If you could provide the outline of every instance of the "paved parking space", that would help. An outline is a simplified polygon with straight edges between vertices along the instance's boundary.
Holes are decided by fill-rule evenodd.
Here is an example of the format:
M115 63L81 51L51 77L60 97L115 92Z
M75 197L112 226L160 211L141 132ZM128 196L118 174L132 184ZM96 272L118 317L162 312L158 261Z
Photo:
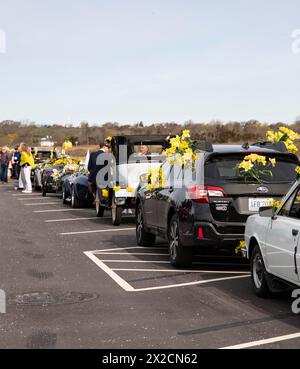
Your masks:
M94 348L98 347L109 348L115 347L130 348L250 348L254 347L269 348L300 347L300 318L290 312L291 299L288 295L264 300L258 298L252 294L248 264L236 256L226 255L197 255L191 269L175 269L169 264L166 243L160 239L154 247L136 247L134 217L126 217L121 227L112 227L108 212L103 218L95 218L93 209L73 209L63 204L55 193L44 198L38 193L23 195L0 185L1 215L9 220L1 230L0 287L5 290L10 298L6 314L0 314L0 330L4 347L31 347L41 336L39 348ZM31 292L52 294L56 297L66 293L71 295L77 294L96 296L80 303L42 304L30 305L15 303L13 296Z
M150 247L128 247L124 248L118 248L90 251L86 251L85 255L91 259L96 265L106 273L121 287L128 292L150 291L154 290L187 286L225 281L226 280L249 277L249 273L243 270L225 270L223 264L223 270L205 269L194 268L184 270L180 269L177 270L171 267L168 258L167 248ZM194 265L205 264L196 257Z

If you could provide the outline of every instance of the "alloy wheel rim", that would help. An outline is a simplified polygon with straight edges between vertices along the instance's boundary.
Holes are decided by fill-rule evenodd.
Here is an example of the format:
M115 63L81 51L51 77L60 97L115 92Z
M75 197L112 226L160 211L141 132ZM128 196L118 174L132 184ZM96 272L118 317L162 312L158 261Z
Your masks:
M172 259L176 258L177 254L178 240L178 229L177 222L173 222L170 227L170 255Z
M143 222L142 213L141 209L139 209L137 217L137 229L138 237L140 240L142 231L143 226Z
M116 218L116 206L112 205L112 210L111 208L112 212L112 218L114 222Z
M263 267L262 260L260 255L256 255L254 259L253 266L253 277L255 285L257 288L261 288L262 284L263 276Z

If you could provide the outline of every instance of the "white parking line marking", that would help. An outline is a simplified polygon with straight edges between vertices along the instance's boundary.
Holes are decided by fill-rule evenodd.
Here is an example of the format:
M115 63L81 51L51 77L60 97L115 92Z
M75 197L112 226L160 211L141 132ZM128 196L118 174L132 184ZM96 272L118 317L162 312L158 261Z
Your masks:
M237 279L245 278L249 278L249 275L238 275L240 276L236 276L220 278L211 279L200 281L189 282L177 284L168 285L151 287L135 289L135 292L148 291L155 290L172 288L190 286L194 285L205 284L215 282L230 280Z
M114 252L103 252L102 255L118 255L135 256L142 255L159 256L168 256L168 253L130 253Z
M264 339L236 345L224 347L220 349L243 349L253 347L270 344L283 341L289 340L297 338L300 338L300 334L299 332L297 333L287 335L279 336L267 339Z
M174 273L178 272L187 273L200 273L219 274L229 274L236 275L234 274L243 275L249 275L251 274L247 272L229 271L221 271L201 270L193 270L185 269L187 270L181 269L153 269L155 268L149 269L136 269L118 268L112 268L113 271L128 271L147 272L170 272Z
M107 219L112 217L106 217L98 218L95 216L93 217L83 217L73 218L57 219L47 220L43 221L46 223L61 222L77 221L84 220L92 220Z
M237 263L221 263L205 262L194 262L194 264L200 265L204 265L221 266L241 266L241 264Z
M16 198L20 201L38 200L46 200L48 201L52 199L50 197L50 199L46 197L46 198L38 196L34 197L31 197L31 198L24 196L26 197L21 196L23 197L18 197ZM61 200L57 200L57 202L61 202Z
M129 250L134 249L148 249L146 250L153 249L157 250L162 249L167 249L164 247L154 247L156 246L151 247L135 246L131 246L133 247L119 248L113 248L100 250L96 250L92 251L94 255L95 254L99 254L106 253L109 251Z
M170 262L168 261L163 261L155 260L157 261L141 260L116 260L111 259L107 260L102 260L103 262L112 263L110 262L123 263L148 263L165 264L170 264Z
M84 254L88 257L105 272L121 287L126 291L129 292L134 291L134 288L122 278L117 274L110 268L108 267L94 255L93 254L92 252L84 252Z
M59 212L76 211L82 211L86 209L81 209L65 208L67 209L61 208L63 209L54 209L40 210L32 211L35 213L40 213L55 212Z
M60 233L58 234L62 236L71 235L90 234L96 233L113 232L130 231L137 229L135 228L119 228L115 229L107 229L86 231L70 232Z
M17 193L19 194L14 194L11 196L16 197L20 197L20 198L22 197L23 198L27 196L27 197L31 196L35 196L34 195L33 193L23 194L25 193ZM41 195L37 195L34 197L38 198L41 198Z
M75 218L77 217L71 218L55 219L47 220L43 221L47 223L58 222L68 222L72 221L87 220L96 220L98 221L104 219L111 219L111 216L107 216L99 218L95 216L93 217L81 217ZM123 216L123 218L127 218L129 217Z
M56 204L60 201L58 201L54 202L40 203L32 203L24 204L24 206L36 206L51 205L58 205Z

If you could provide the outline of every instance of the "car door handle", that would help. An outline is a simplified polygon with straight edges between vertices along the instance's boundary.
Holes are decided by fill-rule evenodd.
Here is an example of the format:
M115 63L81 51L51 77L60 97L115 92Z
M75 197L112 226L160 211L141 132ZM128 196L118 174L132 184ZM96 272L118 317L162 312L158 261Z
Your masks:
M293 229L292 231L292 235L295 236L297 236L299 232L299 230Z

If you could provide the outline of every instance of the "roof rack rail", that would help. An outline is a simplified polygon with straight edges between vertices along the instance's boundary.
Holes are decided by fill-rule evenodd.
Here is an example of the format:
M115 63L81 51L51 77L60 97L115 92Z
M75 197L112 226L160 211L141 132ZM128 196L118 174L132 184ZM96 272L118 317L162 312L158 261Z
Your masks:
M195 140L194 150L196 150L208 152L212 152L214 151L212 143L210 141L198 140L196 142Z
M270 149L278 151L284 153L288 152L288 151L285 144L282 141L278 142L263 141L261 142L253 143L252 146L256 146L262 148Z

